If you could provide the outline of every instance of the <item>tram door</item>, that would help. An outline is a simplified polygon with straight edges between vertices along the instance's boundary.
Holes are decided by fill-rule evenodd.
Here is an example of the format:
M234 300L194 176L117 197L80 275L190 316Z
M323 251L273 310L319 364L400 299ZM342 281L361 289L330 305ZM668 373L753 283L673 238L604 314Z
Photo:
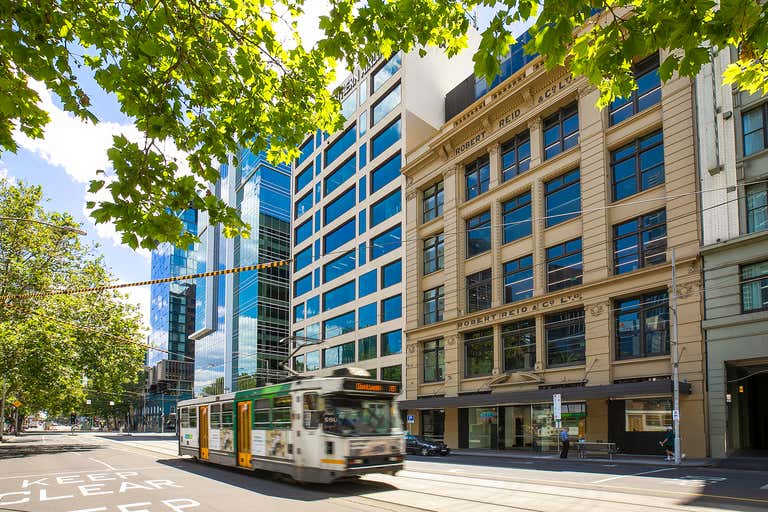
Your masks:
M208 460L209 454L209 406L200 406L199 425L199 436L200 458L204 460Z
M238 466L249 468L251 467L251 401L237 403L237 440Z

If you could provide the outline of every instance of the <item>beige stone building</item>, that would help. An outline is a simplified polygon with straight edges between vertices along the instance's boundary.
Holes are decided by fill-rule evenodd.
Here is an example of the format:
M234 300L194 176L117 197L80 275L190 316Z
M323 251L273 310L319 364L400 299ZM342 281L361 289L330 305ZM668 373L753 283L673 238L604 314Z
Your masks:
M453 448L516 449L556 449L555 393L562 397L561 420L573 438L617 443L623 452L663 455L658 443L672 419L671 309L672 249L676 255L682 449L690 457L706 456L704 365L701 319L699 236L692 86L689 79L675 78L661 86L658 77L659 56L652 56L635 64L639 87L629 101L618 101L601 112L594 107L599 93L582 79L573 79L562 69L547 72L540 58L531 60L489 91L470 78L448 97L456 113L426 144L406 155L405 281L406 285L406 398L401 405L412 432L444 440Z

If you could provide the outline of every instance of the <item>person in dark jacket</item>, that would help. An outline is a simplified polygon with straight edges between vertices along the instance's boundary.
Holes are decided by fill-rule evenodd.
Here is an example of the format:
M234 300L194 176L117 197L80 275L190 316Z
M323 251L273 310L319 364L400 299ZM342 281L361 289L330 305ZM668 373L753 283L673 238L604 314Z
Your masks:
M669 425L663 439L659 444L664 447L666 452L666 456L665 460L670 461L674 460L675 444L675 436L673 428Z
M569 449L569 438L568 429L565 427L563 427L559 435L560 436L561 446L560 458L567 458Z

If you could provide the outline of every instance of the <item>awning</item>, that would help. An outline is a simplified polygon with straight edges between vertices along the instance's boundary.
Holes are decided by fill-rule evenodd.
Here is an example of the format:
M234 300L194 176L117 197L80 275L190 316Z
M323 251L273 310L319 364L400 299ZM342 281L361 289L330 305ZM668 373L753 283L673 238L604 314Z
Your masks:
M471 407L505 405L540 403L552 402L552 394L560 394L563 402L648 396L668 396L672 394L673 384L671 380L657 380L605 385L526 390L520 391L473 394L468 394L446 397L425 397L413 400L402 400L399 404L400 409L441 409L451 407ZM680 394L691 394L691 385L686 382L680 382Z

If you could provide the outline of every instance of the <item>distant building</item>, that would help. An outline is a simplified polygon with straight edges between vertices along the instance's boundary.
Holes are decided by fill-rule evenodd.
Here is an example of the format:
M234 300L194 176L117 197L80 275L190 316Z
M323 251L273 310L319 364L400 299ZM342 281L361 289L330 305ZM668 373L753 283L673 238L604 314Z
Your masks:
M195 287L193 283L178 281L168 283L152 284L151 289L150 331L149 344L159 350L149 350L147 354L147 371L145 400L142 409L142 423L144 429L158 431L175 427L175 406L177 401L192 397L192 378L194 362L194 342L190 339L195 323ZM151 279L183 276L194 272L195 264L192 248L185 249L162 243L151 255ZM186 230L195 233L197 228L197 211L187 210L180 215Z
M289 332L289 266L284 266L198 279L196 283L196 323L192 337L196 342L194 377L194 395L215 394L260 386L279 380L286 375L278 366L288 355L287 337ZM220 227L210 225L206 214L201 215L198 230L200 241L194 248L198 272L237 267L290 259L290 170L287 166L270 164L263 153L255 155L244 148L238 155L220 168L221 177L212 192L239 211L241 218L251 226L250 238L225 238Z
M702 248L704 279L704 328L707 347L709 440L711 456L720 457L737 454L754 455L768 453L768 324L768 97L735 90L731 85L721 85L722 72L734 61L736 49L727 49L715 54L697 77L695 85L699 142L699 173L701 193Z

